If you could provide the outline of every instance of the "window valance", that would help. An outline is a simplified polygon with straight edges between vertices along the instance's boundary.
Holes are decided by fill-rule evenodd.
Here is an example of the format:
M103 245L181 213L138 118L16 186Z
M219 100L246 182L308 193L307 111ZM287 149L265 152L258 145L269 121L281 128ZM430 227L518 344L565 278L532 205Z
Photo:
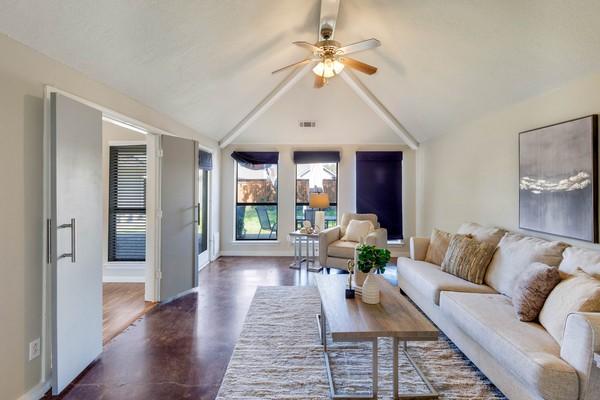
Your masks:
M294 162L297 164L327 163L336 163L340 161L340 151L295 151L293 155Z
M248 152L234 151L231 155L232 158L241 163L249 165L277 164L278 162L279 152Z

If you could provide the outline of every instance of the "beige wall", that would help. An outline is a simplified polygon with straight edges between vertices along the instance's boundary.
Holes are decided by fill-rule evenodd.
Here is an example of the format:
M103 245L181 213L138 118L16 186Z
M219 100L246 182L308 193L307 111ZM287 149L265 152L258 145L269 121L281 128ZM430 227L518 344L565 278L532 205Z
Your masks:
M205 146L216 148L215 142L163 115L107 87L0 34L0 220L2 224L0 231L0 385L2 399L16 399L37 385L41 378L41 357L27 362L29 342L42 335L42 252L43 162L43 107L44 85L49 84L179 136L198 139Z
M321 146L317 147L305 145L230 145L222 151L221 193L223 204L221 215L221 250L223 255L290 255L294 252L291 244L287 239L287 233L294 230L295 189L296 167L293 161L293 152L297 150L336 150L341 152L341 159L338 169L338 219L345 212L355 211L356 202L355 189L355 152L361 150L381 150L385 151L400 150L404 152L403 165L403 197L404 217L403 226L405 237L414 236L416 223L415 216L415 152L403 145L359 145ZM235 150L274 151L279 151L278 190L278 202L279 224L278 243L246 243L234 241L235 223L234 205L235 201L235 175L234 162L230 155ZM403 251L398 246L395 251Z
M454 232L463 221L475 221L485 224L501 226L513 230L518 230L518 132L600 112L600 73L564 84L559 88L505 108L476 120L454 131L422 144L417 155L418 176L417 205L417 233L428 236L433 226ZM577 243L588 247L597 246L586 243ZM533 235L551 238L551 236L532 233ZM565 241L576 242L560 238Z

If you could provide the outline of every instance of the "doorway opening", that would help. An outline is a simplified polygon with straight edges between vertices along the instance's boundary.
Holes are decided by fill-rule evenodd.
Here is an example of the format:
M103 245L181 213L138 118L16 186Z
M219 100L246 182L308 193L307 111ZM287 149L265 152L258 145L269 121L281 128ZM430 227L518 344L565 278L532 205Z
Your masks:
M148 242L148 217L147 212L148 182L148 135L139 132L127 126L105 117L102 123L103 210L103 266L102 270L103 300L103 343L105 344L127 328L133 322L152 308L157 303L145 300L152 296L146 293L147 287L146 283L148 266L146 255Z

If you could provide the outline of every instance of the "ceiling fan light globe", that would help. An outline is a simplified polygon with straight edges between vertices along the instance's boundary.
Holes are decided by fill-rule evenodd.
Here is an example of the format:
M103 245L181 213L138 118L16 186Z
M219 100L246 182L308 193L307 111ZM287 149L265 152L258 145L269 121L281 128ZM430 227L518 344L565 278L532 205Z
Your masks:
M343 70L344 66L343 64L336 60L327 60L320 62L313 68L313 72L317 75L328 79L333 77L338 74Z

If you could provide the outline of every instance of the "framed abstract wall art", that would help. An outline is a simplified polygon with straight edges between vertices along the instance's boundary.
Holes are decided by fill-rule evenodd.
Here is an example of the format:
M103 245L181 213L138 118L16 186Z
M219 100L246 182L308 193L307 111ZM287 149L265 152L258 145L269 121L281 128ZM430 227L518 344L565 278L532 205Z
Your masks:
M598 115L593 115L519 133L519 227L524 229L591 242L598 242Z

